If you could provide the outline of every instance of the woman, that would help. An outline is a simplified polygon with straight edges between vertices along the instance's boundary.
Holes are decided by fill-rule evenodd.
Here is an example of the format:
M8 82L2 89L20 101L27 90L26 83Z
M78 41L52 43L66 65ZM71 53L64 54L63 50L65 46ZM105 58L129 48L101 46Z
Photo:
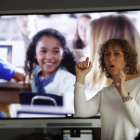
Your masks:
M88 45L87 47L89 52L89 56L91 60L92 66L93 66L90 73L87 76L87 80L89 84L88 88L91 90L101 90L103 86L108 86L112 81L111 79L107 79L104 74L99 72L98 53L98 46L106 41L110 39L122 39L129 40L130 45L138 52L138 55L140 55L140 37L137 30L133 24L131 20L124 15L120 15L120 14L118 15L113 15L105 16L95 20L91 21L88 30L88 35L87 39Z
M97 93L98 94L88 101L86 101L84 88L85 90L84 81L85 77L90 70L91 70L92 66L91 62L88 64L89 59L87 57L86 61L80 62L75 66L76 74L76 81L74 95L74 100L75 112L78 117L88 117L93 116L100 113L101 117L101 127L102 125L101 134L101 140L134 140L138 133L140 128L140 122L139 124L140 116L140 98L139 94L140 88L140 77L138 74L138 56L136 52L126 40L116 39L112 39L107 41L107 42L100 46L99 51L99 61L101 72L105 72L106 77L113 79L113 83L107 87L105 87Z
M89 22L91 18L89 15L83 15L81 16L80 16L77 23L77 27L73 43L73 48L76 49L81 49L85 48L87 44L86 37L86 32Z
M73 52L76 60L78 63L83 56L84 58L87 52L87 47L86 49L87 45L87 39L86 34L89 23L91 19L91 17L89 15L85 14L86 15L81 15L78 19L77 26L73 42Z

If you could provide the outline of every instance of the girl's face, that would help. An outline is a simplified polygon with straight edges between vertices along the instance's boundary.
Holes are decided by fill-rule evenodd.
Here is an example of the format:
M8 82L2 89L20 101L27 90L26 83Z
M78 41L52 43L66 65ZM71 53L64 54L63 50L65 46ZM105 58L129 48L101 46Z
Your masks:
M38 63L42 69L42 75L43 77L47 77L53 74L57 71L57 69L60 64L62 59L63 59L64 55L63 56L63 51L62 47L60 43L55 37L51 36L42 36L38 42L36 48L36 54L35 58L36 58Z

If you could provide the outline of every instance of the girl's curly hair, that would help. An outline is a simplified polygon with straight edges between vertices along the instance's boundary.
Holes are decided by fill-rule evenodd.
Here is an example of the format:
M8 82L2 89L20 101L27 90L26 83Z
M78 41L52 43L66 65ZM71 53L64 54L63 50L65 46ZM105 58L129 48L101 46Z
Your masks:
M60 66L64 66L68 71L75 75L75 69L76 61L75 61L73 56L72 53L71 53L66 45L66 40L64 36L58 31L56 29L48 28L43 30L42 30L37 33L33 38L32 41L29 46L26 53L25 66L24 65L25 74L30 76L28 77L31 78L31 76L32 72L36 65L38 65L37 59L35 58L36 52L36 47L38 42L42 36L47 36L56 38L60 43L63 49L64 53L64 57L61 62Z
M105 42L105 43L100 45L99 48L98 52L99 54L99 61L101 72L105 72L105 74L107 78L111 78L112 80L112 75L107 71L104 60L104 54L106 49L110 47L114 47L114 46L118 45L122 48L124 55L125 62L127 63L125 69L126 74L132 74L130 75L137 74L138 74L138 55L136 51L136 50L133 49L127 40L121 39L111 39Z

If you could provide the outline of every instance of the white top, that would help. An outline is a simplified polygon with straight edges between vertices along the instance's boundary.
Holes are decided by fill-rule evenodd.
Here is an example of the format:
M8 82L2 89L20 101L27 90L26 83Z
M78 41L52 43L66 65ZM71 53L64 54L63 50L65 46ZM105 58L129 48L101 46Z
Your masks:
M74 106L75 112L78 117L86 117L93 116L99 113L100 113L101 117L101 140L134 140L136 136L137 136L140 129L140 77L136 78L125 82L125 83L127 91L131 94L133 98L132 100L127 102L123 102L122 98L112 83L109 87L105 87L100 91L94 97L88 101L86 101L85 94L85 85L83 85L77 82L75 83L74 98Z
M73 86L75 82L76 78L75 79L75 75L71 74L66 68L61 66L62 67L59 67L57 71L53 80L54 81L50 83L44 87L45 92L51 94L62 96L65 94L72 93L73 95L74 90L74 86ZM38 73L42 71L40 66L36 66L36 69L35 67L32 83L32 92L37 92L37 91L35 83L35 78L38 74Z

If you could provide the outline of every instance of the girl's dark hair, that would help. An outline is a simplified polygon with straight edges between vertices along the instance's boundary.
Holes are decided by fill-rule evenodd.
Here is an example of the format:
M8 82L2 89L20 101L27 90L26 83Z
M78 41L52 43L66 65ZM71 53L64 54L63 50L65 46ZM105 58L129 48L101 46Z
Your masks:
M84 46L82 41L79 36L78 31L78 25L77 23L77 27L75 35L73 42L73 48L76 49L83 49ZM87 14L83 14L85 15L81 15L78 20L78 22L80 18L84 17L88 19L91 19L91 16Z
M106 49L110 47L113 47L117 45L121 47L124 54L125 63L126 62L127 62L126 66L124 70L125 70L126 74L132 74L130 75L137 74L138 74L139 67L138 66L138 55L136 51L136 50L133 49L133 48L127 40L121 39L111 39L105 42L105 43L100 45L99 48L98 53L99 51L99 61L101 72L105 72L106 77L109 78L113 79L111 74L107 71L104 60L104 54Z
M31 43L30 44L28 48L26 53L25 66L24 68L26 76L27 75L29 75L29 78L31 78L31 75L33 70L38 63L36 57L35 59L36 51L36 47L38 42L42 36L47 36L56 38L60 43L63 49L64 53L64 57L61 62L60 66L64 66L68 71L75 75L76 75L75 72L75 67L76 63L72 54L66 45L66 40L64 36L58 31L56 29L48 28L40 31L35 35L34 36Z

